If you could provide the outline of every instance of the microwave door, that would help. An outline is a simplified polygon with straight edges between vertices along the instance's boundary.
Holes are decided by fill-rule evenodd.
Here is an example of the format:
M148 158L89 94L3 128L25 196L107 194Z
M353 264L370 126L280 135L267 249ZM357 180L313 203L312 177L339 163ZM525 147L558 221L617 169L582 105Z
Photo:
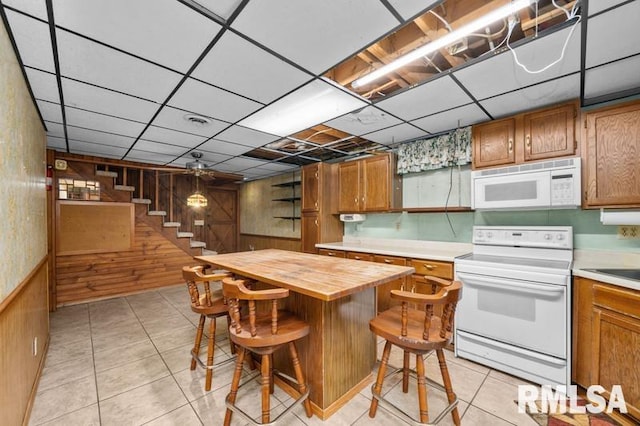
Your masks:
M474 181L474 209L508 209L531 208L549 208L551 204L550 190L551 184L550 179L550 175L548 171L540 171L542 172L496 176L477 178Z

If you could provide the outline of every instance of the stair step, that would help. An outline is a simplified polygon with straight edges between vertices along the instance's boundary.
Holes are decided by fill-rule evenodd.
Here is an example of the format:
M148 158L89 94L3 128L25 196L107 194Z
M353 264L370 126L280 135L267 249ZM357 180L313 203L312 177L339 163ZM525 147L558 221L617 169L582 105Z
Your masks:
M194 234L191 232L177 232L177 237L180 238L193 238Z
M203 248L202 253L202 255L217 255L218 253L216 251L208 250Z
M117 172L101 170L97 170L95 173L96 176L102 176L116 178L118 177L118 173Z
M132 192L136 191L134 186L122 185L114 185L114 189L117 190Z
M190 247L193 248L204 248L206 247L206 243L205 242L197 241L190 241Z
M181 226L181 223L179 222L166 222L162 225L165 227L173 227L177 228Z
M151 204L151 200L150 199L138 198L133 198L131 201L136 204L144 204L149 205Z
M151 216L165 216L167 215L166 211L148 211L148 213L147 214Z

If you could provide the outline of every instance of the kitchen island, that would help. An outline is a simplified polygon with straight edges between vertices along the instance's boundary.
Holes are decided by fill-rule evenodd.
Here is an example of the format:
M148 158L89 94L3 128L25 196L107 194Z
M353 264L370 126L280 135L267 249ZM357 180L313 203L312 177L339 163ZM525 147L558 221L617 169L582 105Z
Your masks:
M263 250L207 256L195 256L197 260L267 285L290 289L290 295L282 305L310 324L311 333L299 342L298 348L303 370L310 388L310 397L314 413L323 419L327 419L368 384L376 361L376 338L369 330L367 322L376 315L375 286L412 274L416 270L412 267L378 264L282 250L268 249ZM287 354L277 352L274 356L275 367L290 375Z

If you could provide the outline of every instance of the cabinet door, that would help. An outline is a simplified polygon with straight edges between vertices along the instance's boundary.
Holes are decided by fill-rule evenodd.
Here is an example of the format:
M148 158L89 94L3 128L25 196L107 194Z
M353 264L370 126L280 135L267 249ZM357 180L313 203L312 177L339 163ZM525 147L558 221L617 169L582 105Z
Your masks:
M514 145L515 129L515 118L508 119L492 121L487 123L474 126L472 139L473 149L473 166L477 168L515 163L515 149Z
M320 240L320 227L319 218L316 213L303 213L301 216L301 243L303 252L316 254L318 250L315 246Z
M381 155L368 158L362 161L361 211L381 211L390 209L390 173L393 173L390 169L390 157L387 155Z
M356 212L360 211L360 161L351 161L339 164L339 199L338 210L341 212Z
M586 184L586 203L590 206L635 206L640 205L640 175L638 165L640 161L640 102L625 106L587 113L586 123L587 127Z
M319 197L320 193L320 163L314 163L306 166L302 168L302 211L318 211L320 206L320 201Z
M525 161L542 159L572 155L575 151L574 121L575 117L575 108L573 104L568 104L555 108L553 108L524 115L523 119L525 144L524 151L524 157Z
M396 299L392 299L390 295L391 290L404 288L403 287L406 281L406 276L398 279L385 283L376 287L377 312L382 312L394 306L402 304ZM390 256L374 255L374 262L402 266L406 266L407 260L404 258Z
M323 255L332 257L345 258L347 254L343 251L337 250L323 249L319 249L318 252L319 255Z
M356 260L369 261L373 261L374 255L369 253L351 252L347 252L346 254L346 258Z

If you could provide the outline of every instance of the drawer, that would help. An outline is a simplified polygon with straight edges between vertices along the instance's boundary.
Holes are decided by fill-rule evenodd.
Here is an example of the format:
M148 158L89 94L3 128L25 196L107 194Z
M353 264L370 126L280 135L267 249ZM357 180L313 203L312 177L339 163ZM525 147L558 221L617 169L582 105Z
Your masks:
M428 275L448 279L453 279L453 264L449 262L436 261L419 259L412 259L410 265L414 267L416 271L415 274L418 275Z
M373 261L379 263L383 263L392 265L405 266L407 265L407 261L405 258L399 257L390 256L378 255L374 255L373 257Z
M349 259L359 260L368 261L373 261L374 259L374 255L372 254L367 253L351 252L347 252L346 257Z
M318 254L321 255L336 257L344 258L346 253L344 251L327 249L322 249L322 248L318 250Z
M593 289L593 301L594 305L617 312L635 317L640 319L640 292L609 285L599 284L594 284Z

